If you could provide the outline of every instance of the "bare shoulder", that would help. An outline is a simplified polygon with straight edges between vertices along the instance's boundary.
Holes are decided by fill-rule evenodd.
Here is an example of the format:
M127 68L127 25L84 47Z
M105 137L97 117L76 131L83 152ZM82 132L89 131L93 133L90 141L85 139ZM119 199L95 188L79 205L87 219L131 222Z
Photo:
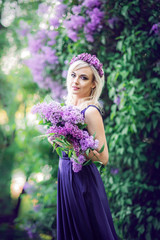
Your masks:
M102 117L99 111L96 107L92 106L89 106L86 111L85 114L85 118L86 122L97 122L102 121Z

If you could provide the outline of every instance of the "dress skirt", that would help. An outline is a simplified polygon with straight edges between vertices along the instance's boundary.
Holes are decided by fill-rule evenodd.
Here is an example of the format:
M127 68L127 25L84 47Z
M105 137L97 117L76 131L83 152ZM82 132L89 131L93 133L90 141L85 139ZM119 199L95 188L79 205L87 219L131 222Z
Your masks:
M114 227L113 222L111 215L107 197L103 183L99 172L97 168L94 163L82 167L82 170L78 172L74 172L72 169L72 164L70 160L67 155L63 154L64 156L59 159L58 179L57 198L57 240L118 240Z

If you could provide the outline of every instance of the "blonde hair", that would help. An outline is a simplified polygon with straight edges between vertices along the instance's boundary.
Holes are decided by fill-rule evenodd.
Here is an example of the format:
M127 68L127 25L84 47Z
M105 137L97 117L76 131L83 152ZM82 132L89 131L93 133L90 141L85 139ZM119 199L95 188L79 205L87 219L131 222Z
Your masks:
M90 96L83 99L85 100L79 107L82 109L86 107L91 104L93 104L100 108L101 110L101 106L99 102L100 101L98 101L102 91L104 84L104 74L101 78L99 75L97 71L93 66L88 64L88 63L81 60L78 60L71 64L68 70L67 78L66 85L67 83L68 94L66 99L66 103L67 105L71 105L73 104L73 100L72 95L70 92L69 84L68 84L70 76L71 76L71 72L74 70L76 70L80 69L84 67L90 67L93 73L93 81L95 81L95 88L93 88Z

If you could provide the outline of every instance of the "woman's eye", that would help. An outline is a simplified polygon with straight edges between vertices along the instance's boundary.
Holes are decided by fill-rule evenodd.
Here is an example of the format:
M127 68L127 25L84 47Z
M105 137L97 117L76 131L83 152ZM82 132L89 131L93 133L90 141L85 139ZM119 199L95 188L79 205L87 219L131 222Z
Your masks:
M73 73L70 75L73 77L75 77L75 74Z
M89 79L83 76L81 78L82 80L86 80Z

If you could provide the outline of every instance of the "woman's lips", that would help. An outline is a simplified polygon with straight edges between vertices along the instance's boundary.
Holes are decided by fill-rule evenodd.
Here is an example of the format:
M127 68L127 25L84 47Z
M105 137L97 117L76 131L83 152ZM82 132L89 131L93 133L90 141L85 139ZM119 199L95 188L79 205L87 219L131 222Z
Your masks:
M80 89L78 87L74 86L72 86L72 89L76 90Z

